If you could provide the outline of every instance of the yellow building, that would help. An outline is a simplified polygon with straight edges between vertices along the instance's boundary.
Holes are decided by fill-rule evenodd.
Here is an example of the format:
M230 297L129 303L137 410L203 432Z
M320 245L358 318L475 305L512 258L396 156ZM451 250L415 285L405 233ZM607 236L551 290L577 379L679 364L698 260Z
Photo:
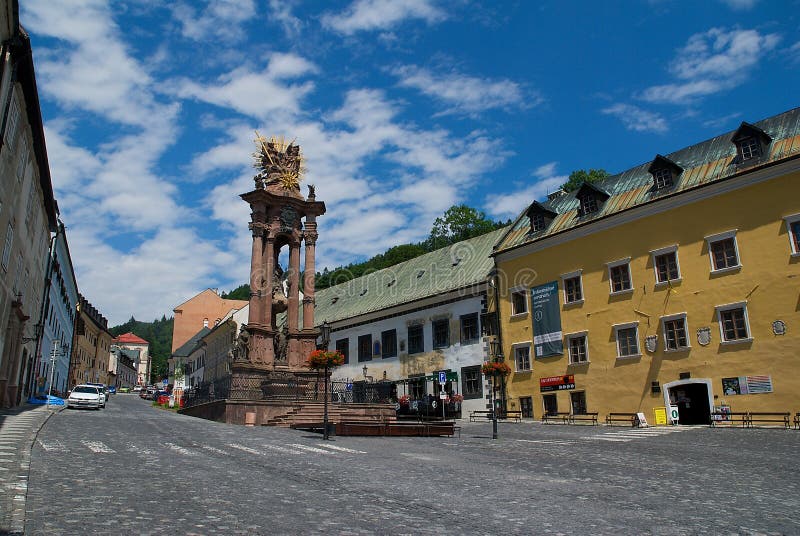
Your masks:
M533 202L495 247L503 354L513 370L507 381L508 407L538 418L545 412L599 412L601 421L609 412L642 412L652 420L655 407L678 406L681 424L708 423L712 411L800 412L800 376L796 373L800 333L800 109L795 109L667 155L572 192L551 194L545 203Z
M80 294L76 321L76 325L73 336L72 355L70 360L69 383L70 388L83 383L109 383L109 367L112 337L107 328L107 319Z

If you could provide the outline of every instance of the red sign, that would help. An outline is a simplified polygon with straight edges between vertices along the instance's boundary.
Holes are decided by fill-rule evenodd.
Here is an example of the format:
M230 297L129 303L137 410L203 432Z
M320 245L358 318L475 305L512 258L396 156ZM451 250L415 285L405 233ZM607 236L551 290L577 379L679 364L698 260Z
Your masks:
M559 390L575 389L574 375L570 374L570 375L557 376L540 378L540 391L545 392Z

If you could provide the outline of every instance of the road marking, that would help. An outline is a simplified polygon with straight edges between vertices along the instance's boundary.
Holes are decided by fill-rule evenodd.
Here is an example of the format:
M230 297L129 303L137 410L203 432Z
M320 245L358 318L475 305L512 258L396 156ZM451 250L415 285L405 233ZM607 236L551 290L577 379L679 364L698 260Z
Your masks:
M573 440L559 440L555 439L551 440L547 439L540 440L518 439L515 441L523 442L541 444L547 444L560 445L573 444L577 441Z
M46 451L65 452L69 452L68 448L59 440L55 440L47 442L41 440L37 440L37 443Z
M299 444L290 444L289 446L297 448L305 451L317 453L330 455L335 453L328 450L318 448L310 446Z
M365 454L367 452L353 449L351 449L334 445L324 444L318 444L319 447L321 447L338 451L343 452L357 454Z
M87 441L85 440L81 442L94 453L115 453L115 451L101 442L97 441Z
M169 447L172 450L181 454L191 456L193 456L197 454L189 450L185 448L178 445L176 445L172 443L165 443L165 445Z
M228 453L224 451L211 446L206 445L202 445L201 448L217 454L225 455Z
M232 444L228 444L229 447L249 453L259 455L263 455L263 453L254 449L242 445Z

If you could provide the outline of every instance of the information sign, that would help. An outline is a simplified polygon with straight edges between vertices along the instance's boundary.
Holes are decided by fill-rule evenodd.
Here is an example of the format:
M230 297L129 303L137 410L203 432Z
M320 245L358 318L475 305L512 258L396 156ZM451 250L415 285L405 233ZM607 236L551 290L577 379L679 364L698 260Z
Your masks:
M440 384L444 385L446 382L447 381L446 376L446 372L442 371L441 370L438 374L438 380Z
M547 392L561 390L566 390L575 389L574 375L570 374L570 375L557 376L540 378L540 392Z
M644 413L642 412L638 412L637 414L638 426L641 427L648 427L648 424Z
M670 405L669 408L669 418L672 423L672 424L676 424L679 420L679 410L678 406L674 405Z
M658 407L653 409L654 413L655 423L656 426L662 425L666 425L668 421L667 420L667 407Z

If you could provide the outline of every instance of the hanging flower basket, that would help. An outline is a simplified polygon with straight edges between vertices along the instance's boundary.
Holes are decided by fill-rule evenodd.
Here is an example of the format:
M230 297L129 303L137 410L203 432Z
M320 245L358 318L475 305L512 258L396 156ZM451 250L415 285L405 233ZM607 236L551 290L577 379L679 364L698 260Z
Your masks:
M510 366L503 362L485 362L481 368L482 373L486 376L504 376L510 374L511 371Z
M338 351L314 350L309 356L306 363L306 367L313 369L321 369L337 367L344 363L344 355Z
M454 394L450 397L450 401L454 402L455 403L459 403L463 401L463 395L459 394Z

